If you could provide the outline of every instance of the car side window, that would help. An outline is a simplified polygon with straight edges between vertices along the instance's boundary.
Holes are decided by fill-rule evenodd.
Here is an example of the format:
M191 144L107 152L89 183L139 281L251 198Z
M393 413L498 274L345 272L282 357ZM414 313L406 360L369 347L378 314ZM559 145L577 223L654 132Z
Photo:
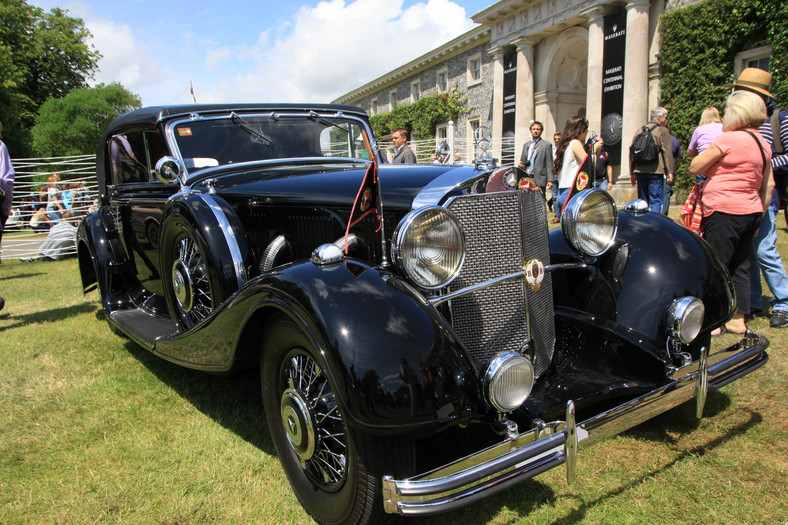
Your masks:
M158 132L148 131L144 133L148 172L148 180L151 182L159 182L159 180L155 174L155 168L157 161L168 154L165 142L162 136Z
M154 168L157 161L166 154L166 147L162 138L158 133L149 131L134 131L112 136L109 145L109 158L113 184L127 184L157 182L154 172Z
M110 140L109 149L110 166L114 185L145 182L148 182L148 171L144 145L144 138L141 132L114 135Z

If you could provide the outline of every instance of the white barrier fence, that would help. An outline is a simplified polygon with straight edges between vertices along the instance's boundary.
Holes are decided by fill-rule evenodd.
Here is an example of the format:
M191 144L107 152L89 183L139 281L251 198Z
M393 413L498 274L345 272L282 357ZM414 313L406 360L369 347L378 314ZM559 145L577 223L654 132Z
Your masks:
M75 217L82 217L89 212L97 196L97 185L95 173L95 155L84 156L19 159L11 159L15 172L15 177L12 213L7 222L3 235L0 250L3 259L21 258L34 258L38 256L40 246L46 238L50 228L58 223L65 210ZM53 175L58 175L59 180L55 183L57 190L49 193L47 181ZM75 248L66 253L75 254Z

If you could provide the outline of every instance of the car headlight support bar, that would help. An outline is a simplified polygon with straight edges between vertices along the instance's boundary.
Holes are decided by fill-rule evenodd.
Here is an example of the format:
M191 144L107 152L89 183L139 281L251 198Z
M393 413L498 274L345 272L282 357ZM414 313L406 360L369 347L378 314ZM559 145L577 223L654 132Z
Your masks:
M430 296L426 298L433 306L437 306L447 301L485 289L511 280L520 279L524 279L527 269L524 267L522 271L517 272L502 276L474 285L470 286L441 295ZM561 264L548 265L544 267L545 271L569 270L574 269L585 269L590 265L583 263L563 263Z

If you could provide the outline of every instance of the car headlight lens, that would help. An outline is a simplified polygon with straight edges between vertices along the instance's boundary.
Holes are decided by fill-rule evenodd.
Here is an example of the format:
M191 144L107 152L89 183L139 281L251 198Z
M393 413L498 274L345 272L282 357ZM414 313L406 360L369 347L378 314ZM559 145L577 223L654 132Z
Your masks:
M573 248L583 254L595 257L602 255L610 248L615 240L617 229L618 216L615 201L608 193L598 189L592 189L580 192L567 204L562 214L561 221L562 230L567 241Z
M535 379L534 368L530 360L515 352L506 352L498 355L493 359L488 367L483 380L484 393L488 403L496 409L502 412L510 412L523 404L530 394Z
M705 311L705 307L701 300L690 296L685 296L673 301L667 312L667 323L673 337L679 339L683 343L687 344L692 342L698 335L702 327Z
M458 275L465 258L464 234L455 216L443 207L431 206L415 210L406 215L395 230L392 243L392 258L400 270L418 286L427 289L438 289L446 286Z

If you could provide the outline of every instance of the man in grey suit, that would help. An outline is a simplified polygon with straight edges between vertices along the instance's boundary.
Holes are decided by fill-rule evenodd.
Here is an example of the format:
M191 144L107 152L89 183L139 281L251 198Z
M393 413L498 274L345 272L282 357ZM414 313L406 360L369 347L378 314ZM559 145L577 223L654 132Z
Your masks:
M392 159L392 163L415 164L417 163L416 156L407 143L408 139L408 131L402 128L399 128L392 131L392 138L395 148L394 155Z
M543 196L546 196L546 189L553 187L553 153L552 144L548 141L542 139L543 125L538 121L534 121L530 127L530 131L532 139L524 144L519 165L519 168L527 172L529 176L533 178L535 184L541 188Z

